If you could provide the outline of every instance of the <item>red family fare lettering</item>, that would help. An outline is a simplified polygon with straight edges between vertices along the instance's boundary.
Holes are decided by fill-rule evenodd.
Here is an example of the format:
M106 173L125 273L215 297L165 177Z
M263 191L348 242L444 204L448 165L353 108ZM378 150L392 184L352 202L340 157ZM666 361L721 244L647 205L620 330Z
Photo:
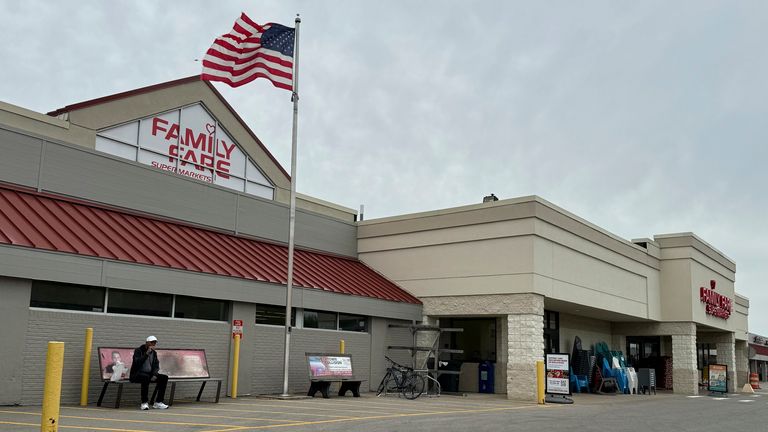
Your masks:
M732 311L732 299L715 292L716 281L712 280L710 282L711 290L704 287L700 287L700 301L706 305L706 313L719 318L728 319Z
M173 163L178 158L180 166L186 166L190 163L196 171L216 170L218 175L228 180L230 171L232 153L235 148L235 143L228 144L222 139L215 139L216 125L207 123L205 132L197 132L189 128L185 128L183 137L179 136L180 126L158 117L153 117L152 122L151 135L160 136L169 142L168 152L169 156L169 162Z

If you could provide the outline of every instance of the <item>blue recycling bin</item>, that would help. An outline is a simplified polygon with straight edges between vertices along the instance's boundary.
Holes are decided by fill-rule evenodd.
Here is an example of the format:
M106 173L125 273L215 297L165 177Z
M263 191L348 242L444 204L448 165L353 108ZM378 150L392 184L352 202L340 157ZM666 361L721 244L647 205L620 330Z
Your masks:
M479 393L494 393L494 365L491 361L486 361L478 364L479 382Z

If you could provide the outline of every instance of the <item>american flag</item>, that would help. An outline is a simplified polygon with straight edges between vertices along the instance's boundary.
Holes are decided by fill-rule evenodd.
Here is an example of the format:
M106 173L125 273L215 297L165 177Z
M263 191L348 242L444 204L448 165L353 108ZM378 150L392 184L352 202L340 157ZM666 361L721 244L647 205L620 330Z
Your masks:
M244 85L258 78L267 78L277 87L292 91L294 41L295 29L271 22L264 25L256 24L243 12L230 32L217 38L204 56L202 79L210 81L221 81L233 87Z

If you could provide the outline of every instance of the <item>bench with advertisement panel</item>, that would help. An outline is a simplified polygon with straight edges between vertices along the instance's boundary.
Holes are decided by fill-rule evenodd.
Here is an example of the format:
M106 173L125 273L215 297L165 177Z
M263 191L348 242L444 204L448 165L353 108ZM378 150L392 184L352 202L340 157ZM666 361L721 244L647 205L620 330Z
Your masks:
M354 377L351 354L306 353L309 371L310 385L308 396L313 397L317 391L321 392L323 398L327 398L331 383L336 382L341 383L338 395L343 397L348 391L352 391L353 397L360 397L359 391L362 380Z
M156 349L160 367L160 373L169 376L170 392L167 404L172 406L177 383L186 382L201 382L196 401L200 401L204 388L209 381L217 383L215 402L219 402L222 378L210 378L205 350L199 349ZM104 383L96 406L101 406L104 396L110 384L116 384L118 388L115 404L115 408L119 408L124 384L130 384L129 375L133 356L134 348L114 347L98 347L98 353L101 376ZM149 403L154 403L157 390L156 387Z

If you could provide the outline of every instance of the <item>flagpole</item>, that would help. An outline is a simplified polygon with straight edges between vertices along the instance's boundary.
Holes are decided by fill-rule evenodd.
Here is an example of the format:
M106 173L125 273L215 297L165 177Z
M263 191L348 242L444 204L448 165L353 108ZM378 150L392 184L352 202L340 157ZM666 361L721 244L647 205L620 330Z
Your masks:
M296 212L296 176L298 109L299 94L298 91L299 77L298 73L299 59L299 28L301 20L298 14L295 20L295 29L294 52L293 62L294 66L292 87L293 91L292 95L293 109L292 141L291 156L291 177L290 182L291 186L290 199L289 233L288 248L288 260L286 294L285 333L284 356L283 392L281 396L285 397L289 396L288 389L290 343L291 329L292 290L293 280L294 250L295 216Z

